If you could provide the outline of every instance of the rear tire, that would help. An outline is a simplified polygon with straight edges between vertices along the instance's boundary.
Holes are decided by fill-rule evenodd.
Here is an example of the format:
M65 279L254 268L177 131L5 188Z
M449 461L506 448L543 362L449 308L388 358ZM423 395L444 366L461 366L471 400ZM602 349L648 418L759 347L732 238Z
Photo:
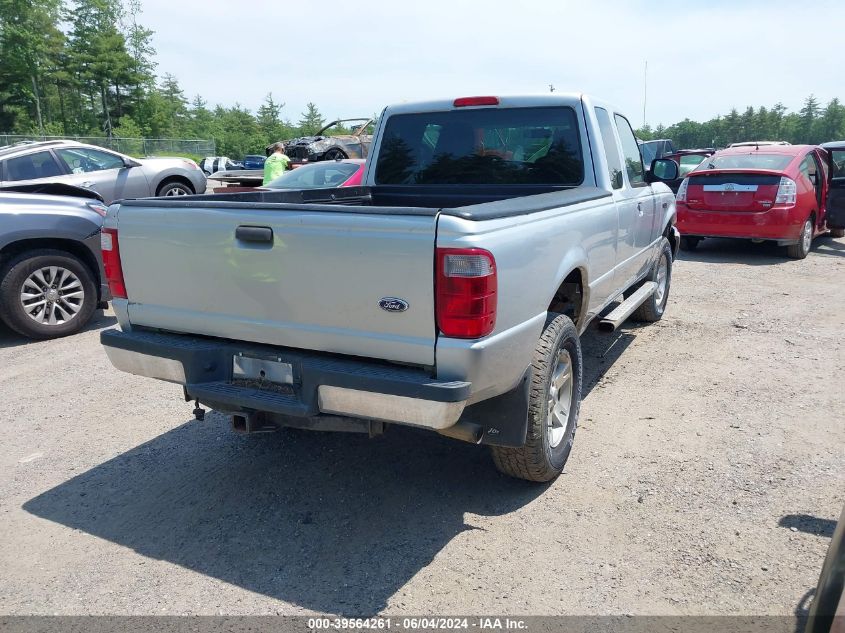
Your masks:
M701 237L682 237L681 239L680 246L681 250L686 251L695 251L702 239Z
M656 282L658 286L656 290L631 316L631 320L642 322L655 322L661 319L664 313L668 300L671 281L673 261L672 257L671 246L664 237L661 242L659 256L646 280Z
M550 312L534 354L528 412L528 427L526 441L521 448L491 446L494 463L498 470L512 477L537 482L551 481L561 473L571 451L579 413L582 387L582 355L580 341L574 324L567 316Z
M830 231L830 236L836 238L840 238L845 237L845 228L831 228Z
M787 257L794 259L802 259L806 258L810 251L812 243L813 233L813 218L809 217L804 223L798 243L787 246Z
M97 307L97 293L93 275L85 264L76 257L63 251L45 249L23 253L12 260L0 274L0 319L15 332L31 338L40 339L56 338L76 333L88 323Z

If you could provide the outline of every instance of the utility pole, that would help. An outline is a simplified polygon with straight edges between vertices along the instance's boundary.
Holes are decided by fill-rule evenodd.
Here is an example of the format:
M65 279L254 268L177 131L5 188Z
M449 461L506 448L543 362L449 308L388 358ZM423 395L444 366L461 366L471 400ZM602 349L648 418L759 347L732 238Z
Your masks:
M549 84L549 88L551 93L553 93L555 90L555 88L553 84Z
M647 93L647 59L644 66L644 85L643 108L643 128L646 124L646 115Z

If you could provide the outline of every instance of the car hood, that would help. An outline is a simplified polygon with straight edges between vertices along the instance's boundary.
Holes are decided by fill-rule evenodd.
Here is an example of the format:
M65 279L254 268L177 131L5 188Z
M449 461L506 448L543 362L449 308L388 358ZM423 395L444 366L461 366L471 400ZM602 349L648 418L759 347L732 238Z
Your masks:
M340 143L357 141L359 138L352 135L340 135L336 136L305 136L292 139L285 142L286 146L305 146L313 144L317 144L327 142L333 142Z
M195 162L187 158L175 157L146 157L141 159L136 159L143 165L153 167L160 170L170 167L177 167L185 169L191 169L190 163Z

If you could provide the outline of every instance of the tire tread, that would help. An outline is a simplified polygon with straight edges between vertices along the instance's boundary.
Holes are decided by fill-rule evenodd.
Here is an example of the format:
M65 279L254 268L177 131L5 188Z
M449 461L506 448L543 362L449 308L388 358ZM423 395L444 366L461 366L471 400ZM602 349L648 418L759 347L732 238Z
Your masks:
M521 447L491 447L494 464L503 473L516 478L537 482L547 482L558 476L561 471L551 466L546 458L543 434L545 434L545 412L540 410L541 403L545 409L546 395L546 377L560 340L570 336L577 338L577 332L573 323L567 316L555 313L549 313L541 336L538 342L533 362L528 415L528 428L525 445ZM576 410L575 421L577 425L577 409L580 405L580 388L575 403ZM578 377L579 387L581 378L579 369Z

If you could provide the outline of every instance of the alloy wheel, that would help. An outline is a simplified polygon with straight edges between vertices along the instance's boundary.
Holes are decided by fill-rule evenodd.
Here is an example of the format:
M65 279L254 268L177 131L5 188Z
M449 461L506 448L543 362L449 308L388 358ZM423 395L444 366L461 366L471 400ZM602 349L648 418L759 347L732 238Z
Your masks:
M79 278L71 270L58 266L50 266L37 269L28 276L22 285L20 293L20 303L28 317L42 325L62 325L75 318L82 308L85 298L84 288Z
M569 426L570 412L572 404L573 382L573 366L572 359L568 350L562 348L558 352L551 376L548 401L547 428L548 441L550 448L555 448L561 443L566 435Z

